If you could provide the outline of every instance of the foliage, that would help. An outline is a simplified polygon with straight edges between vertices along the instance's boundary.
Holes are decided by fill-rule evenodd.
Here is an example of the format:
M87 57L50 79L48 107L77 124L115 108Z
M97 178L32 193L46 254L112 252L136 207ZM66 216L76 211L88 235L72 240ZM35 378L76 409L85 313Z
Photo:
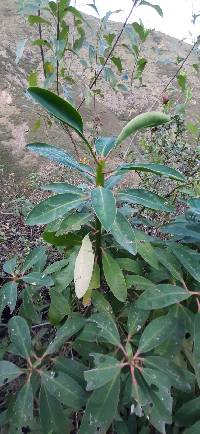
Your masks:
M199 337L200 331L199 298L200 267L199 238L200 198L193 198L188 201L185 214L161 229L162 233L168 234L166 239L150 235L141 230L140 216L137 212L139 205L157 212L170 213L173 209L172 204L156 194L146 189L121 189L117 185L127 172L149 173L173 180L177 185L185 183L185 177L176 169L155 163L128 163L107 171L112 152L125 138L130 136L137 130L141 131L171 121L168 115L155 112L142 114L126 125L118 137L101 137L92 145L85 136L83 121L79 113L70 104L48 90L32 87L27 92L50 114L76 132L90 155L90 160L85 164L78 162L66 151L56 146L38 142L27 145L28 149L62 165L80 172L86 180L84 184L76 186L65 183L50 183L42 188L54 194L33 207L26 219L28 225L46 225L43 231L43 240L58 247L60 256L55 263L48 260L43 246L33 249L21 265L16 258L10 258L4 265L4 284L1 290L1 307L2 319L9 306L11 317L8 323L8 332L0 363L0 377L8 404L1 419L1 424L7 426L10 432L60 433L77 432L81 434L114 433L150 432L152 426L159 433L193 432L199 425ZM13 383L17 392L14 400L11 395Z

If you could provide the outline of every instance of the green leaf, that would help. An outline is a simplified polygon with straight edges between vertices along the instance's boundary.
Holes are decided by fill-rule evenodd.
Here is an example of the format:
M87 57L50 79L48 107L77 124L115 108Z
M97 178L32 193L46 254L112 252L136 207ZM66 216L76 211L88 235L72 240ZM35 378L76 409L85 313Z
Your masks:
M85 320L82 316L77 313L74 313L71 318L67 319L67 320L62 327L58 330L54 339L49 345L45 353L47 355L51 354L58 351L60 348L67 340L80 331L83 326L84 326Z
M32 272L23 276L22 281L29 284L30 284L34 286L45 287L49 287L54 285L54 282L50 276L44 276L42 273L38 272Z
M83 363L78 360L66 358L61 356L62 357L57 358L55 362L55 369L59 371L61 371L67 374L73 378L81 385L85 387L84 372L85 370L86 372L86 367Z
M110 304L103 294L98 291L93 291L92 294L92 302L95 307L99 313L101 312L112 315L112 308Z
M147 289L138 299L136 303L137 307L141 309L147 310L158 309L180 302L189 298L191 294L187 289L177 286L169 284L161 284L151 289Z
M132 227L126 218L118 211L115 219L113 224L111 228L111 232L116 241L126 250L133 255L136 255L137 251L137 248L135 239L135 235L134 231Z
M77 207L85 201L87 200L87 196L82 196L70 193L66 193L64 194L60 194L49 198L44 200L34 207L32 211L27 215L26 223L31 226L36 225L42 225L51 222L64 215L69 211Z
M116 205L114 197L111 191L106 189L102 187L98 187L93 190L92 191L91 195L92 203L95 213L105 229L109 231L113 224L116 216Z
M56 233L59 237L59 235L67 234L68 232L75 231L79 231L83 225L88 224L86 223L91 222L92 218L91 213L77 212L70 215L67 215L62 221L59 228Z
M51 183L41 186L42 190L49 191L57 193L62 193L60 194L67 193L73 193L82 196L83 194L83 190L78 187L74 186L74 185L63 182L54 182L56 183Z
M81 136L83 135L83 122L81 116L77 110L69 103L55 94L45 89L37 87L30 87L28 90L28 94L40 104L44 108L52 115L72 128Z
M177 389L183 391L188 392L192 390L191 383L193 383L195 378L193 374L185 369L181 368L181 367L176 365L173 361L163 357L155 356L149 356L144 358L144 364L153 369L156 371L161 371L170 381L172 386L173 386ZM173 327L173 323L172 322L171 327Z
M101 137L96 139L95 143L95 147L97 154L101 157L107 157L111 150L115 147L116 141L116 136L111 136L113 137Z
M39 24L45 24L50 25L51 23L43 18L37 15L29 15L28 17L28 21L30 25Z
M181 267L180 267L178 262L175 257L171 253L168 249L161 249L157 248L155 251L156 254L158 258L158 260L170 273L175 279L181 282L183 281L183 275L182 277Z
M3 264L3 271L7 273L8 274L13 275L16 267L16 262L17 258L16 256L11 259L7 261Z
M42 235L43 238L46 242L51 244L55 246L61 246L72 247L76 246L81 245L82 239L80 235L74 234L72 233L64 235L56 236L56 234L52 232L45 231Z
M131 337L135 334L141 331L141 330L143 326L147 320L149 315L149 311L147 311L141 310L136 307L135 303L132 303L130 306L128 316L127 326L128 328L128 333Z
M135 290L145 290L151 288L156 288L156 285L148 279L138 275L127 275L125 278L127 287L128 289L132 287L134 287Z
M132 170L136 171L137 172L149 172L155 174L159 176L163 176L178 181L185 181L185 177L178 171L174 169L161 164L151 163L129 163L131 164L126 164L119 167L117 170L116 174L120 173L121 172L126 172Z
M40 156L48 158L48 159L66 167L77 170L82 173L85 177L91 181L92 180L93 180L92 174L93 176L93 169L89 166L78 162L69 154L64 150L53 145L51 145L44 143L37 142L35 143L31 143L26 145L27 148L33 152L38 153Z
M11 341L14 345L18 352L21 356L27 359L29 359L31 352L31 338L29 328L26 321L22 318L19 316L15 316L10 319L10 320L8 324L8 329Z
M138 204L151 209L158 210L166 212L172 212L175 208L169 204L168 204L166 200L160 196L156 194L143 189L133 189L127 188L127 189L119 191L118 195L117 193L117 198L121 201L126 201L130 203L133 203Z
M86 409L83 417L80 429L79 434L93 434L97 432L106 433L116 415L118 406L120 387L120 377L118 376L113 378L111 382L96 390L92 393L87 403Z
M23 265L22 272L24 273L30 269L31 268L38 262L42 259L45 254L46 250L46 248L44 247L36 247L27 255Z
M21 305L19 314L29 322L30 322L35 325L36 324L40 322L40 317L37 312L36 308L33 302L32 295L30 289L31 288L25 288L23 292L23 304Z
M114 321L110 315L106 313L99 313L91 316L88 320L88 321L96 324L99 330L99 336L101 336L107 341L115 346L119 346L120 344L120 338L118 330L116 325Z
M158 5L151 4L151 3L145 0L142 0L139 4L139 6L144 5L149 6L156 10L157 13L162 17L163 17L163 12L160 6Z
M189 273L193 278L199 282L200 282L200 255L196 252L186 247L182 246L178 245L180 246L171 249L173 253L182 265Z
M200 430L200 421L197 422L189 428L185 429L183 434L199 434Z
M118 258L116 259L119 265L122 270L128 271L132 273L139 274L141 272L141 268L138 262L129 258Z
M75 262L74 275L75 292L77 296L79 299L83 297L87 291L92 277L94 264L94 255L91 241L90 240L89 235L86 235L83 239L82 244Z
M42 434L46 434L52 432L56 434L69 433L68 428L69 421L66 420L61 404L51 395L45 387L41 387L39 400L40 399L39 405L40 414L40 418L42 429Z
M25 427L29 426L29 425L33 418L33 393L32 388L30 382L27 382L20 390L17 395L15 399L16 399L13 409L13 418L12 423L16 426L18 431L22 433L22 428Z
M146 262L152 267L158 270L159 268L158 260L156 254L155 250L150 243L142 240L138 241L137 241L137 245L138 253L144 260ZM136 234L136 238L137 240L137 235Z
M194 323L194 346L193 350L194 366L197 380L199 388L200 388L200 344L199 346L200 340L200 314L199 312L195 314Z
M52 396L62 403L71 408L75 410L80 410L85 404L86 399L86 395L84 391L77 382L65 373L61 372L56 373L53 371L43 371L41 375L43 385Z
M145 353L150 351L155 348L163 342L169 337L172 332L173 323L168 316L161 316L151 321L146 327L140 339L139 344L138 352L141 353Z
M28 82L29 86L37 86L38 82L38 72L36 71L32 71L28 76Z
M131 135L142 129L146 128L150 128L158 126L170 121L170 117L165 114L161 112L148 112L139 115L132 119L122 130L120 134L117 139L116 145L118 145L123 141L129 137Z
M199 414L200 402L200 397L197 397L197 398L183 404L176 413L175 415L175 419L176 423L180 426L190 426L199 420L200 412Z
M57 272L61 270L66 266L68 265L69 261L69 259L63 259L58 261L51 263L53 264L48 265L43 272L43 275L46 275L51 274Z
M87 386L86 390L89 391L100 388L109 382L114 378L120 374L121 368L120 362L118 360L111 356L100 354L91 354L92 357L94 357L94 362L96 366L96 367L90 370L85 371L84 375L85 379L87 382Z
M56 325L60 323L63 319L65 317L70 314L71 311L69 303L69 294L68 296L64 295L61 293L59 293L57 288L51 288L49 292L50 294L51 302L50 307L48 313L48 317L51 324Z
M3 361L5 360L1 361L0 362L0 386L2 386L12 381L17 378L24 373L20 369L14 364L8 361Z
M10 310L11 314L15 308L17 300L17 283L13 281L11 281L6 283L1 287L0 292L0 318L1 316L3 311L6 306L8 306Z
M119 266L117 261L110 256L109 254L105 253L103 255L103 269L106 281L112 292L116 298L120 301L124 302L126 299L127 295L127 291L126 282L123 274Z
M54 273L54 282L57 289L61 291L68 287L68 286L72 281L74 277L74 270L77 252L72 252L68 259L68 265L64 268L63 268L61 273L59 272L58 271L55 275Z
M111 60L115 66L116 66L119 73L121 73L123 69L121 58L119 57L112 56L111 59Z

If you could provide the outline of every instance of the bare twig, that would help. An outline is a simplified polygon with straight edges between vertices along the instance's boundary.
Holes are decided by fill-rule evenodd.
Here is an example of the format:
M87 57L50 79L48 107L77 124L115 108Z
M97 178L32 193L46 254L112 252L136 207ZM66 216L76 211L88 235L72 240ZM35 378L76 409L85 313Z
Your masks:
M113 53L124 31L128 21L134 9L138 2L138 0L133 0L133 4L129 13L118 35L116 38L114 43L109 53L106 58L104 63L99 71L95 76L94 80L92 82L89 87L91 89L95 86L104 69ZM77 109L78 109L78 111L85 101L85 97L84 97L79 105Z
M59 3L57 3L57 51L59 46L60 32L60 14ZM56 66L57 64L56 79L56 85L57 93L59 96L59 61L57 58Z
M45 61L45 59L43 47L44 46L40 45L40 50L41 56L43 67L43 71L45 79L46 79ZM40 22L38 26L39 32L39 37L41 41L42 39L42 27ZM38 13L38 17L40 17L41 16L41 12L39 8Z

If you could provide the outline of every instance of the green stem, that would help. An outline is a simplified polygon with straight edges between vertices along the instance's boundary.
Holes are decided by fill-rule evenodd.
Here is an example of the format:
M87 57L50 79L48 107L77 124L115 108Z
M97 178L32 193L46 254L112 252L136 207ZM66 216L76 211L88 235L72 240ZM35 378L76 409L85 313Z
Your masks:
M98 264L100 268L100 281L102 281L102 247L101 249L102 243L102 226L100 221L97 216L96 219L95 225L96 229L96 256ZM105 161L103 160L99 160L101 161L98 161L96 172L96 186L99 187L103 187L104 185L104 175Z

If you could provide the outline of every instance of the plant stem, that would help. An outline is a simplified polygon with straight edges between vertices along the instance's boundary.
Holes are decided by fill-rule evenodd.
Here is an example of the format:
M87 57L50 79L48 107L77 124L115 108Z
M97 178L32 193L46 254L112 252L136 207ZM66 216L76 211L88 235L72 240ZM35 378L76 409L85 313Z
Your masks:
M41 44L40 48L41 58L42 59L43 71L45 79L46 79L45 63L45 60L43 47ZM40 22L38 26L39 32L39 37L41 41L42 39L42 27ZM38 13L38 17L42 16L41 15L41 12L39 8Z
M97 216L96 219L95 223L96 231L96 236L95 234L96 240L96 256L97 260L100 270L100 281L102 281L102 247L101 249L102 241L102 226L100 221ZM105 186L104 185L104 175L105 161L103 160L99 160L101 161L98 161L96 172L96 187L100 186L101 187Z
M59 2L57 5L57 50L58 50L60 34L60 15ZM59 96L59 61L57 58L57 63L56 80L56 85L57 93Z

